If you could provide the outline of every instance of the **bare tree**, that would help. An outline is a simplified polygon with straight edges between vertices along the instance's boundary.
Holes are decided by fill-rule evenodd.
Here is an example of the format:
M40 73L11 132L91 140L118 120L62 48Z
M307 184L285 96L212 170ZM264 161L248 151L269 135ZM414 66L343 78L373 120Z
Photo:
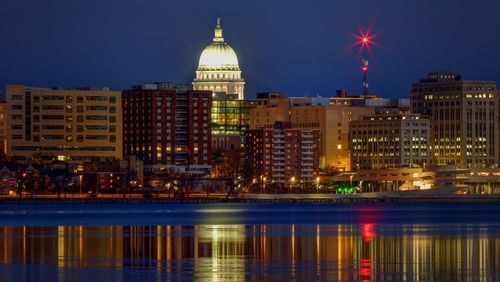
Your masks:
M200 187L202 192L206 193L206 198L208 198L210 193L214 193L217 188L217 185L215 181L211 180L206 180L200 183Z

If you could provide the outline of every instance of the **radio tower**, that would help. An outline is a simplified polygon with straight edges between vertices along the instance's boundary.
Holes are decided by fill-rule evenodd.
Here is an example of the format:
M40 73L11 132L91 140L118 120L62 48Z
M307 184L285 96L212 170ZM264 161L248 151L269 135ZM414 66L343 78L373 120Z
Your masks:
M370 50L370 46L373 42L370 40L375 36L369 36L369 32L364 33L360 31L361 35L359 36L354 36L359 39L361 40L355 43L357 44L361 44L362 58L361 57L363 75L362 88L363 88L362 93L362 95L369 95L370 93L369 86L367 82L367 75L368 67L369 63L367 59L367 48L369 52Z

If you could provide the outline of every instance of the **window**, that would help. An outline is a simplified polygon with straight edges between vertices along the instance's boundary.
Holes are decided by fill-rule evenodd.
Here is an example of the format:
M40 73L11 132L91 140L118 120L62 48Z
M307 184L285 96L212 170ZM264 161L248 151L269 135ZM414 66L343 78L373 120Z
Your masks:
M86 120L107 120L107 116L99 116L91 115L87 115L86 118Z
M89 101L107 101L107 97L105 96L86 96L86 100Z
M21 95L12 95L11 98L11 100L23 100L23 96Z

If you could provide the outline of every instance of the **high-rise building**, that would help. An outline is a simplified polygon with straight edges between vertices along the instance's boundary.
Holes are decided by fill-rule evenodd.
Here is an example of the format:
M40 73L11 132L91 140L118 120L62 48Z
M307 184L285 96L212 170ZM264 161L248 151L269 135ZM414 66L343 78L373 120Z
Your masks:
M59 160L81 164L86 161L110 160L122 158L121 92L97 88L88 88L68 89L56 88L52 89L32 87L21 85L7 85L6 89L7 143L7 155L16 160L38 159L47 160Z
M214 34L213 42L205 48L201 54L198 67L196 71L196 77L193 81L193 90L211 90L215 98L220 95L226 95L233 99L244 100L244 87L245 83L241 76L241 72L236 54L232 48L225 42L222 36L222 29L220 25L220 18L218 18Z
M430 124L428 119L418 114L388 114L384 115L377 115L365 116L360 120L352 121L350 125L350 138L351 160L353 169L375 169L390 168L413 167L425 167L429 165L430 159L429 143L430 141Z
M245 134L245 141L246 157L249 162L255 177L261 177L264 182L271 183L280 183L286 185L296 185L313 184L316 180L319 168L319 141L320 135L318 129L292 129L289 122L277 122L275 128L264 128L252 130L247 130Z
M134 86L122 92L123 122L124 135L123 142L124 156L135 155L137 159L144 162L144 168L151 172L164 168L175 166L183 166L183 171L187 171L184 167L195 167L202 170L204 174L209 174L212 150L211 137L211 124L210 115L212 104L211 91L189 90L163 83L154 83Z
M7 135L6 128L6 104L4 100L3 102L3 96L1 91L0 94L0 156L1 156L5 157L6 155L7 144L6 143L6 133Z
M341 171L349 171L351 167L349 144L349 123L353 120L359 119L365 115L371 115L375 114L375 107L355 107L343 104L323 105L310 105L311 100L295 98L291 98L279 97L280 98L270 100L265 107L261 106L250 110L250 129L267 128L272 128L270 124L279 121L290 121L293 129L319 129L321 137L319 151L320 154L319 163L320 168L329 168Z
M499 114L496 86L495 81L476 81L462 80L461 74L450 72L436 72L428 74L428 78L412 84L410 96L412 113L418 113L429 116L431 124L431 164L448 164L453 163L463 168L498 167L498 124Z

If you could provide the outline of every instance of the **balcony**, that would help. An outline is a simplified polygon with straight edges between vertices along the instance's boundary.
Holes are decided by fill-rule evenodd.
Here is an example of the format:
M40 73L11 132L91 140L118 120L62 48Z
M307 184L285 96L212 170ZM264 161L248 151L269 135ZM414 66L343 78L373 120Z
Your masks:
M284 144L284 140L278 139L273 139L274 140L271 142L276 143Z
M282 145L276 145L272 147L275 149L282 149L286 148Z
M311 157L302 157L301 160L306 161L312 161L315 159Z
M301 154L306 155L310 155L315 154L311 151L302 151Z
M311 162L302 162L301 165L304 166L309 166L307 167L312 166L313 166L313 163Z
M301 137L304 138L313 138L313 135L311 134L302 134Z
M301 174L301 177L313 177L313 174Z
M272 160L280 160L284 161L285 158L283 157L275 157L273 156Z
M301 167L301 171L306 172L311 172L315 171L311 168L307 168L303 167L302 169Z
M302 140L301 143L304 144L313 144L313 141L311 140Z
M282 151L273 151L272 154L275 155L282 155L285 153Z

